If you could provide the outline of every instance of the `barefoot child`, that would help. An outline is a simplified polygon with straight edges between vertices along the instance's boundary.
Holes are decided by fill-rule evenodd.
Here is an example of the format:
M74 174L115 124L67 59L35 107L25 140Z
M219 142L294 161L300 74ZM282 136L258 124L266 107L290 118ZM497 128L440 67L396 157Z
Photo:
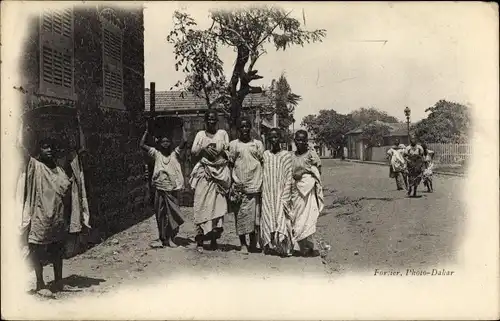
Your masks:
M180 209L178 200L179 192L184 186L184 178L179 160L182 152L186 144L185 137L179 146L172 151L172 143L167 136L158 137L158 143L156 148L146 145L145 141L149 132L149 124L140 142L140 147L145 150L154 161L152 177L152 184L154 187L154 210L156 218L159 236L159 241L152 242L151 247L177 247L175 239L180 227L184 222Z
M239 139L231 141L229 146L230 162L233 168L232 173L233 182L232 187L239 193L241 193L241 198L237 203L235 210L236 231L239 236L242 251L245 253L257 251L257 233L259 224L261 207L262 167L264 147L261 141L250 138L251 122L247 117L240 120L239 133ZM249 237L250 245L246 242L247 234Z
M298 247L303 256L311 256L316 254L313 237L316 230L317 221L324 206L323 192L321 180L321 161L317 154L314 150L308 148L308 136L307 132L303 130L298 130L295 135L295 144L298 150L292 155L293 173L292 198L293 205L291 213L294 241L298 243Z
M36 156L31 156L20 138L19 145L23 152L27 163L24 185L21 232L29 250L28 254L36 274L36 285L35 292L43 296L52 297L54 291L70 290L69 286L63 284L63 260L65 253L65 245L71 233L80 233L84 227L89 228L89 214L82 168L79 159L80 153L84 151L84 141L78 115L77 117L80 140L80 148L78 152L69 152L64 159L57 159L60 154L58 149L60 146L54 139L46 138L39 140ZM54 281L51 289L47 289L43 277L43 265L45 261L52 263L54 271Z

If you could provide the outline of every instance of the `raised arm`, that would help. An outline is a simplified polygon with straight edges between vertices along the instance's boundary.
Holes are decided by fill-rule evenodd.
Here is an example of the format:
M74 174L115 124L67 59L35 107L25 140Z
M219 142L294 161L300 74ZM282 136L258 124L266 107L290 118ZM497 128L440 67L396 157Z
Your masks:
M148 123L145 131L140 141L139 146L142 149L148 152L152 149L152 147L147 145L146 144L146 140L149 133L149 126Z

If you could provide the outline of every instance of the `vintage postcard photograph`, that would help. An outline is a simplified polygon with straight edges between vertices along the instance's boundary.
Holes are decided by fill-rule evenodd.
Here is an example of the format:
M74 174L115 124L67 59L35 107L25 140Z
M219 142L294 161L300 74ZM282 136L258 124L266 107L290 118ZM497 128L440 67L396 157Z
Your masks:
M1 5L1 118L2 138L1 311L3 320L395 320L487 320L500 318L499 247L499 14L496 2L391 2L109 1L3 1Z

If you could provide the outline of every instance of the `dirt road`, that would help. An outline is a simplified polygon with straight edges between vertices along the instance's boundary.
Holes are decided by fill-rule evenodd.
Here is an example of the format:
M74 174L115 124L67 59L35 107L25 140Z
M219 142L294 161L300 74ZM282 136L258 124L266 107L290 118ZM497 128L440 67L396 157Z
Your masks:
M234 229L234 220L231 214L226 219L221 249L216 252L197 253L193 246L194 226L191 220L182 226L179 237L185 247L174 249L150 249L149 244L156 236L155 221L152 217L114 236L83 254L66 261L64 275L68 284L77 288L80 294L100 294L112 291L121 285L139 285L156 280L165 280L179 272L200 275L216 273L226 275L243 273L264 278L277 274L287 273L328 276L357 271L367 272L377 268L430 266L452 260L463 226L464 210L460 203L462 178L443 176L435 177L435 194L422 193L419 199L408 199L404 192L396 190L394 181L388 178L388 169L381 166L343 162L335 160L323 160L323 178L325 189L325 210L318 223L317 241L324 241L331 245L331 249L324 258L282 258L257 254L244 255L237 250L238 241ZM52 279L51 267L45 267L46 279ZM192 208L184 208L185 216L192 219ZM78 293L60 293L59 297L74 296Z

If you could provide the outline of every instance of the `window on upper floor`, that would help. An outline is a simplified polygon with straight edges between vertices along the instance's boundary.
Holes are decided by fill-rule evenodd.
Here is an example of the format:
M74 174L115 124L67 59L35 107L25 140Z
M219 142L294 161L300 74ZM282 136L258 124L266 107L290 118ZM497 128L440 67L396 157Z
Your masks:
M74 79L74 23L73 8L69 7L64 9L43 9L40 18L40 69L39 88L40 94L54 97L75 100Z
M113 108L124 109L123 98L123 62L122 58L123 54L123 32L118 26L106 21L102 21L102 37L103 59L103 91L104 95L103 100L103 106Z

